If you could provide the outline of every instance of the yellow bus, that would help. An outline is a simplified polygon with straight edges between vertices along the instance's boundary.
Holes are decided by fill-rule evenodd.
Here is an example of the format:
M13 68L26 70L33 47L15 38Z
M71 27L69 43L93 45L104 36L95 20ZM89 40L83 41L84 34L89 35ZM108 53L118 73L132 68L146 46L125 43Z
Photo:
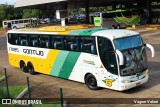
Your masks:
M140 85L146 83L148 80L148 73L147 58L145 48L148 47L150 48L152 53L152 57L154 57L154 48L149 44L144 44L140 34L134 31L117 29L119 30L101 28L87 29L83 29L75 30L74 27L72 29L62 28L55 28L51 30L55 32L31 32L18 30L14 30L8 31L8 43L7 41L8 49L9 63L14 66L22 69L22 71L27 72L34 75L36 71L37 72L53 76L80 82L84 83L91 89L97 89L101 87L107 88L120 91L126 90ZM44 27L41 31L46 31Z

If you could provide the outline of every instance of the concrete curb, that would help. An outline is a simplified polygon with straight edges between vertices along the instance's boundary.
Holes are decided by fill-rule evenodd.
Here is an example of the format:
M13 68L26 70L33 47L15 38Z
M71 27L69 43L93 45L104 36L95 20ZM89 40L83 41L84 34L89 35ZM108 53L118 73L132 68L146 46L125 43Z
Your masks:
M135 30L137 28L135 27L128 27L125 29L130 30Z
M25 95L23 94L26 94L28 90L27 86L16 98L16 99L23 98L21 97Z
M145 29L150 30L157 30L159 28L153 27L148 27Z
M4 76L0 78L0 81L3 81L5 78L5 76Z

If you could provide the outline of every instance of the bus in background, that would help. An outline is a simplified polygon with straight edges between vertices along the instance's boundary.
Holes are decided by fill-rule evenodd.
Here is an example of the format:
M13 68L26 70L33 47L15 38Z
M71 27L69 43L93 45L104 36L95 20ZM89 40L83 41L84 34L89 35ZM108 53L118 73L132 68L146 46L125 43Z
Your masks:
M65 79L67 79L84 83L91 89L97 89L101 87L107 88L120 91L126 90L140 85L146 83L148 80L148 74L147 57L145 47L149 47L152 53L152 57L154 57L154 48L149 44L144 44L140 34L134 31L118 29L118 30L102 28L87 29L73 30L74 29L60 28L54 28L51 30L56 32L33 32L16 30L12 30L8 31L8 38L7 43L8 49L9 63L13 66L20 68L25 72L29 72L30 74L34 74L37 72ZM45 28L40 30L45 31Z
M37 18L31 18L27 19L21 19L9 20L3 21L3 28L9 27L7 28L11 29L17 29L22 28L29 27L33 25L37 25Z
M129 26L135 25L139 25L140 21L140 19L139 15L135 14L132 14L131 11L127 10L113 10L115 11L101 12L96 12L94 15L94 25L97 26L105 27L110 28L116 29L117 27L117 29L122 28Z
M140 23L138 24L142 25L146 24L148 22L148 18L147 13L145 10L141 9L130 9L130 10L133 16L134 15L138 15L140 18Z

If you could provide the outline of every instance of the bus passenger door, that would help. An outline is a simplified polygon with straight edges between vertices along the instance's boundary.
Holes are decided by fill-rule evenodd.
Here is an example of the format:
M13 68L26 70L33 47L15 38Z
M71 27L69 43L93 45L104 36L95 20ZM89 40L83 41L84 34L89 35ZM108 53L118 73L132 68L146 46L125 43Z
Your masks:
M99 56L103 65L104 69L103 68L103 73L102 71L99 75L103 82L102 81L100 85L103 87L112 88L110 89L115 89L118 85L118 68L117 64L116 55L113 48L111 41L105 38L101 37L99 37L98 40L98 46Z

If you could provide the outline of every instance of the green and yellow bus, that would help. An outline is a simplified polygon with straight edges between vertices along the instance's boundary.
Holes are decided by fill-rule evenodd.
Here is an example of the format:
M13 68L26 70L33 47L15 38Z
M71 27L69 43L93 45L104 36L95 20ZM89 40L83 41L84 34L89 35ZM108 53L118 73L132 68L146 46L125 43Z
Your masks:
M37 72L61 78L80 82L84 83L91 89L97 89L101 87L107 88L120 91L126 90L140 85L146 83L148 80L148 73L147 58L145 48L148 47L150 48L152 53L152 57L154 57L154 48L148 44L144 44L140 34L134 31L118 29L117 30L111 29L102 28L86 29L82 29L76 30L64 28L53 28L52 31L54 32L34 32L18 30L12 30L8 31L8 41L7 39L9 63L14 66L22 69L22 71L27 72L34 75L36 71ZM40 31L46 31L46 28L44 28Z
M129 10L114 10L116 11L100 12L96 12L94 15L94 25L97 26L105 27L110 28L114 28L112 29L118 28L116 29L127 27L127 26L138 25L140 24L140 16L138 14L134 14Z

